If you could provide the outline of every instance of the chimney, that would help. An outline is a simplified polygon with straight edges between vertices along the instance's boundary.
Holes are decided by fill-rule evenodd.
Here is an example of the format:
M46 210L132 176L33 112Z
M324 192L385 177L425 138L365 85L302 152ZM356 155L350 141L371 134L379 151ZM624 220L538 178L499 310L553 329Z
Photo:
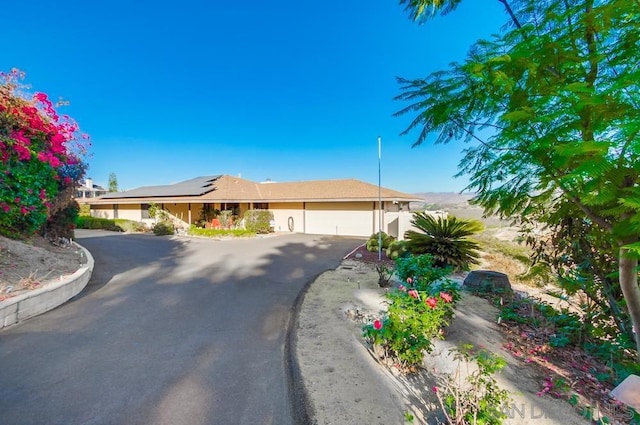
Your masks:
M90 178L86 178L85 181L85 187L92 189L93 189L93 180Z

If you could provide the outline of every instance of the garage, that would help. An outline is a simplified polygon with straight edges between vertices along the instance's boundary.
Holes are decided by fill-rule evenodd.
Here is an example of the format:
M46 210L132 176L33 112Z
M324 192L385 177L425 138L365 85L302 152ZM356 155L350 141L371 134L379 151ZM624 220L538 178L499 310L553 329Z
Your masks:
M374 202L307 202L304 209L305 217L305 233L313 234L363 236L367 237L374 233L374 224L375 215Z

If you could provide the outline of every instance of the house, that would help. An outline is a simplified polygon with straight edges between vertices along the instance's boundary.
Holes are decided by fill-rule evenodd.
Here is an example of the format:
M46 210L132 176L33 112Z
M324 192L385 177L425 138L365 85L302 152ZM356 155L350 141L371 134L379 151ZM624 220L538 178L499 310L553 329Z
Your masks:
M87 203L87 200L106 194L108 191L100 185L94 184L92 178L87 178L84 183L80 186L76 188L75 199L78 203Z
M421 200L415 196L353 179L286 182L267 181L260 183L228 175L200 177L169 185L140 187L129 191L110 193L89 201L92 215L97 217L129 219L153 224L148 208L152 203L169 212L173 221L185 226L198 222L207 211L218 211L229 210L239 218L249 209L266 209L274 213L274 231L333 235L368 236L378 231L380 218L383 231L400 238L409 227L411 216L408 204Z

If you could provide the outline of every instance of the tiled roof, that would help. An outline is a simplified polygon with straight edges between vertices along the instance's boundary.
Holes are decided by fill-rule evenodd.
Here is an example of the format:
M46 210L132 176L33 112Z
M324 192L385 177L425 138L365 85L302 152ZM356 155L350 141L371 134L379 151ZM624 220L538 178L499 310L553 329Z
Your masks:
M209 177L201 177L172 185L162 186L143 187L129 191L112 193L103 196L90 203L110 204L117 200L123 203L134 203L139 199L143 204L157 199L157 202L211 202L215 201L230 202L321 202L378 200L379 190L378 186L354 179L324 180L275 183L258 183L237 177L226 175ZM380 191L380 196L383 200L412 201L421 201L419 197L382 187Z
M353 179L342 179L338 180L327 180L307 181L283 183L272 183L260 185L260 189L265 199L274 200L308 200L331 201L338 199L345 200L365 200L378 199L379 191L379 186ZM387 200L391 198L395 200L416 200L415 196L390 189L382 187L380 190L380 196Z

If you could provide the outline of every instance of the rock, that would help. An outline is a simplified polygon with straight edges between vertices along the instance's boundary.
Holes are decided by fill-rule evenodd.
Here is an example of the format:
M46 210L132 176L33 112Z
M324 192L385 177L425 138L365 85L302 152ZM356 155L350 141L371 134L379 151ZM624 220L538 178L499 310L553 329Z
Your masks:
M508 276L505 274L500 272L485 270L475 270L468 274L463 283L464 286L473 290L485 292L503 292L512 290Z

